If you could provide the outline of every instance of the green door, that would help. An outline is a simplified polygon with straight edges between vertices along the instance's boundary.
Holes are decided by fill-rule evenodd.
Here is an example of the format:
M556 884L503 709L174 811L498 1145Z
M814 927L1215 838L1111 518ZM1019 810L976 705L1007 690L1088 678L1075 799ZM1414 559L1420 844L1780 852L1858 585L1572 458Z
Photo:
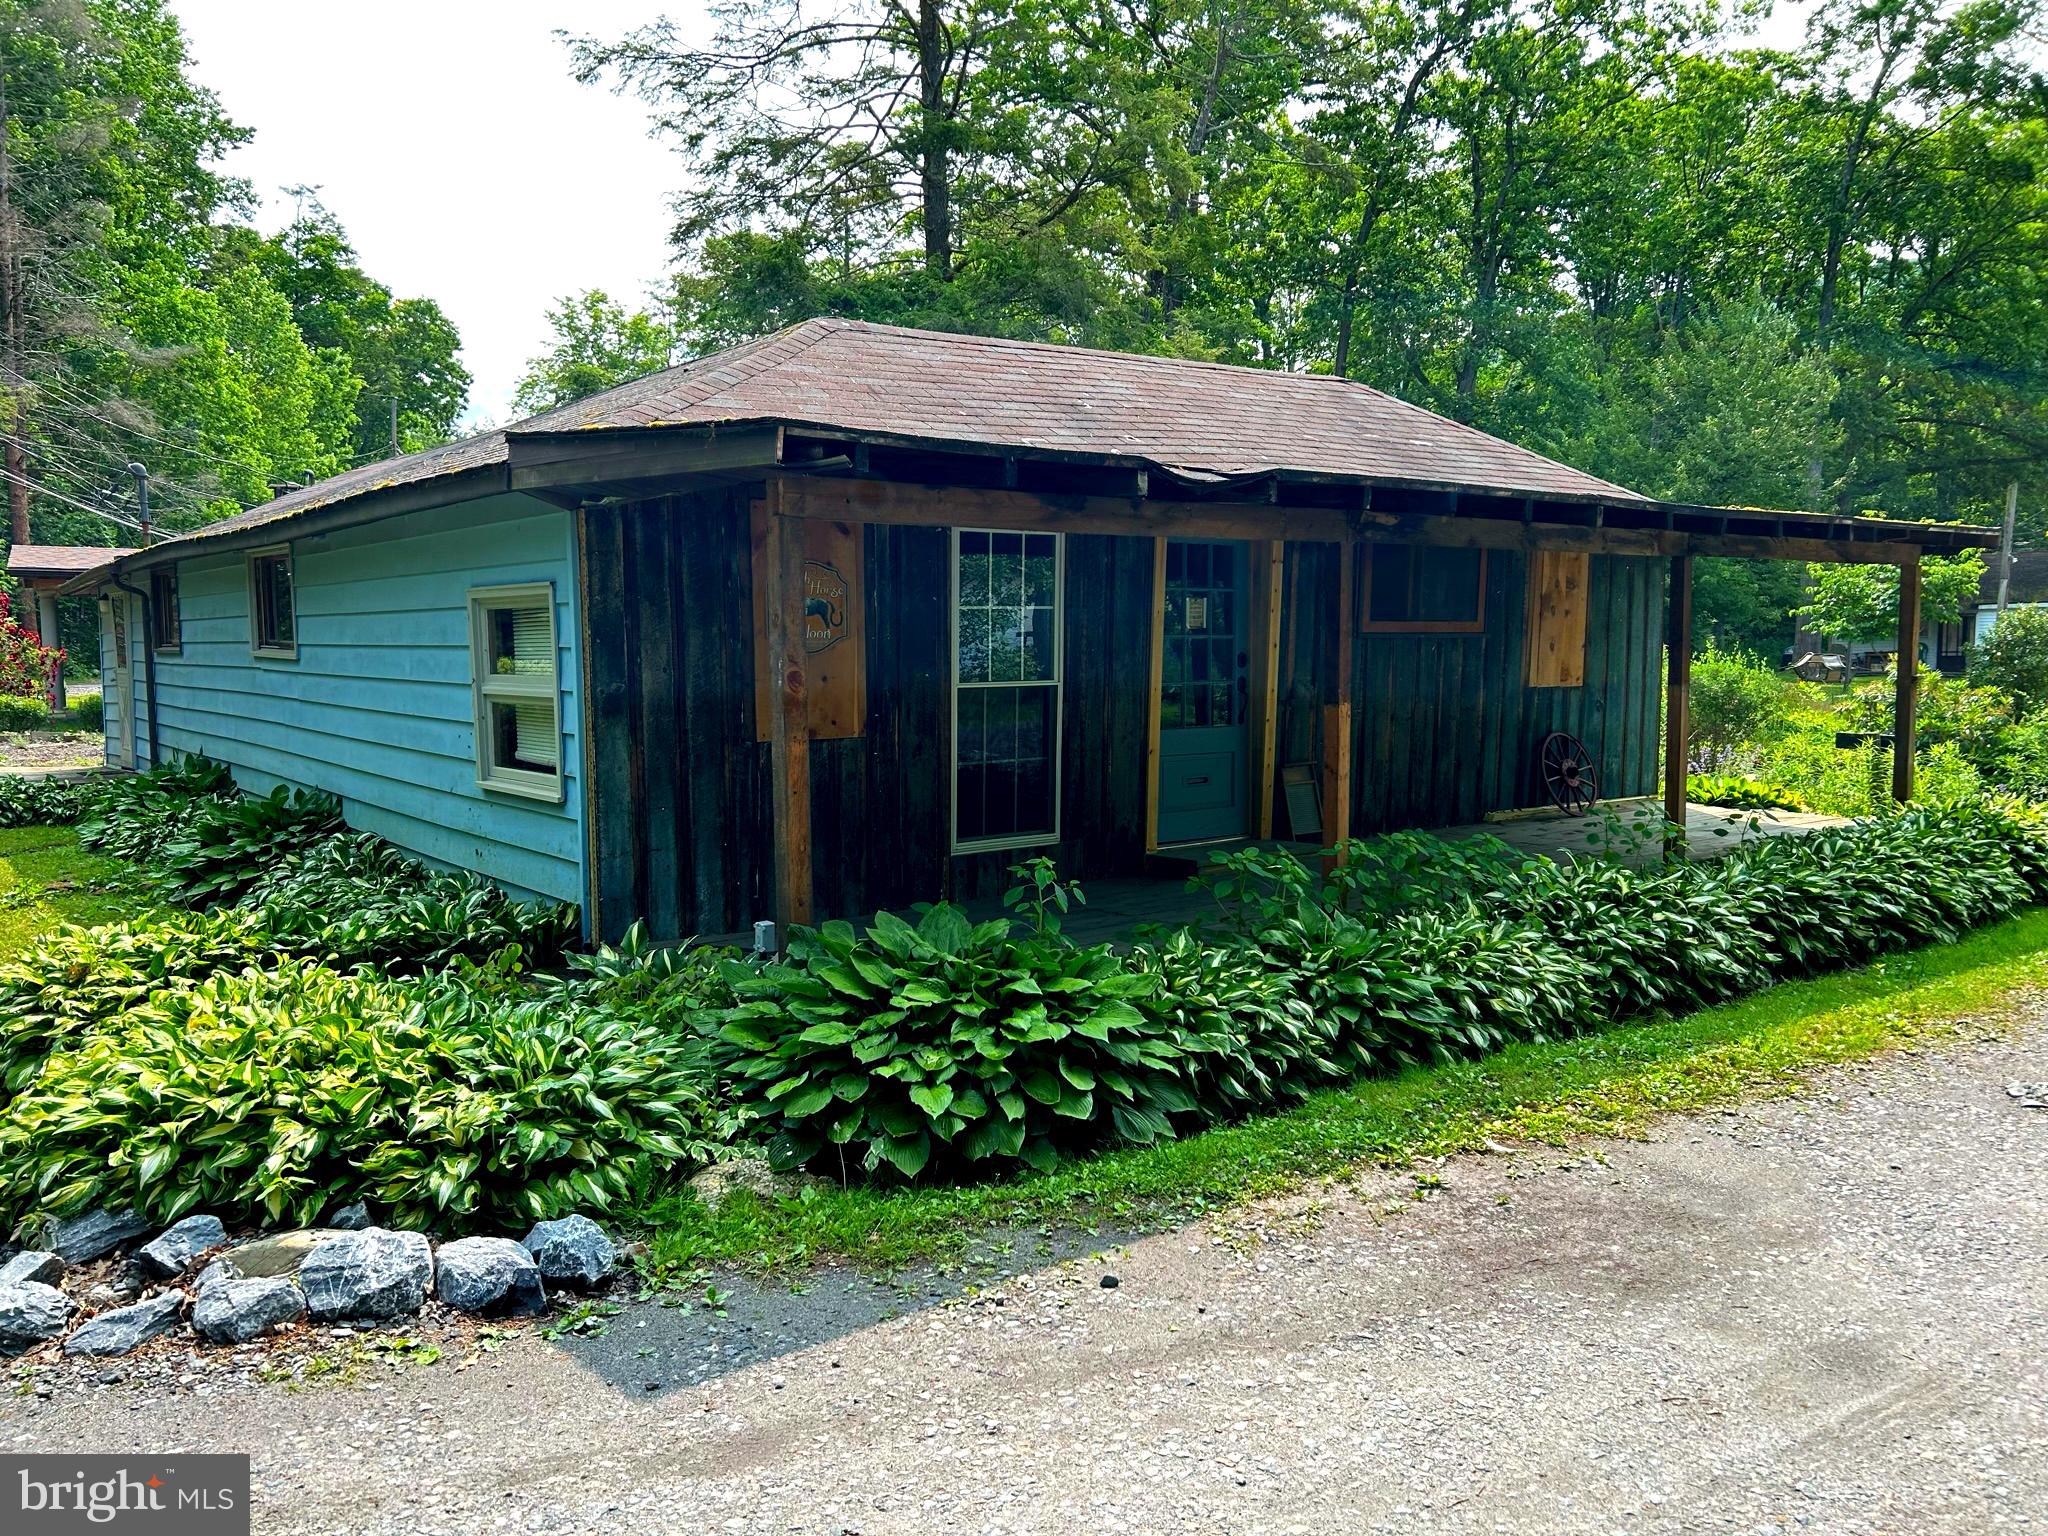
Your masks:
M1246 645L1245 598L1249 548L1242 543L1170 540L1167 545L1162 662L1158 837L1162 844L1240 837L1247 832L1249 657Z

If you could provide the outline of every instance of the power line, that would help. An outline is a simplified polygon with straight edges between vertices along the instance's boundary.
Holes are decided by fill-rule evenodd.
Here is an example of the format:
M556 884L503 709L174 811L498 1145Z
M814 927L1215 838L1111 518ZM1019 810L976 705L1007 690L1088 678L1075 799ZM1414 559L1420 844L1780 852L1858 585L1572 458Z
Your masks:
M0 480L22 485L33 493L42 495L103 518L139 533L143 531L139 523L127 520L112 513L32 481L0 467Z

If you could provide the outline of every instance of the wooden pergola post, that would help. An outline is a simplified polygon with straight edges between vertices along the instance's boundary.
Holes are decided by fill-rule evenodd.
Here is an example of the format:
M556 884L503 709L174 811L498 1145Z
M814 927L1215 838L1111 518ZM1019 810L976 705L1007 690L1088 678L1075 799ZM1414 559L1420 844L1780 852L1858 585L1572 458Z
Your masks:
M1902 803L1910 801L1914 791L1919 634L1921 622L1921 566L1917 558L1900 565L1897 664L1895 695L1892 792L1895 799Z
M1692 629L1692 555L1680 555L1671 560L1666 642L1667 680L1663 794L1665 819L1683 834L1686 824L1691 633Z
M1356 618L1355 570L1358 545L1354 537L1347 535L1336 544L1339 565L1335 590L1337 610L1332 630L1331 701L1325 706L1323 720L1323 804L1326 845L1338 850L1337 862L1342 862L1344 845L1351 837L1352 745L1351 727Z
M780 926L811 922L813 902L809 725L803 650L803 524L782 514L779 484L771 480L765 509L766 535L757 577L766 583L767 655L760 664L772 667L776 683L770 733L776 916Z

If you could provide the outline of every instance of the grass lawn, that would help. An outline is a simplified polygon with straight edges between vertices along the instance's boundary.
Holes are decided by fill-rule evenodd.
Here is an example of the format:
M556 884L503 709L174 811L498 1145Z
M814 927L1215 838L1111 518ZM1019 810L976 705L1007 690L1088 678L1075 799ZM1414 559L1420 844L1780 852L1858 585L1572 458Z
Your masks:
M66 922L90 925L118 920L153 907L133 866L83 851L74 830L67 827L27 827L0 831L0 959L13 957L38 936Z
M657 1266L739 1265L775 1269L838 1256L877 1266L957 1256L990 1227L1104 1220L1123 1227L1164 1225L1356 1166L1480 1148L1489 1140L1558 1142L1577 1135L1637 1135L1656 1115L1796 1088L1811 1070L1983 1026L2006 1002L2048 984L2048 909L2039 909L1948 944L1897 955L1860 970L1775 987L1728 1005L1550 1044L1517 1046L1476 1061L1406 1073L1316 1095L1290 1110L1149 1148L1124 1150L1000 1184L903 1190L819 1189L810 1199L766 1203L738 1193L712 1214L688 1196L659 1201L645 1212L654 1227L650 1257Z

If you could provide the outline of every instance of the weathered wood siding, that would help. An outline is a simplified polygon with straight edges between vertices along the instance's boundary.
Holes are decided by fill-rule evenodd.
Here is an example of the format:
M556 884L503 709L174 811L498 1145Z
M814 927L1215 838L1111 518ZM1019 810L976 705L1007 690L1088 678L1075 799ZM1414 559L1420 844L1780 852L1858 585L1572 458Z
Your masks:
M1359 835L1407 827L1434 827L1476 821L1489 812L1548 803L1534 766L1541 741L1552 731L1566 731L1584 741L1598 763L1603 798L1650 794L1656 789L1663 592L1663 564L1654 560L1601 556L1590 561L1585 684L1579 687L1535 688L1524 686L1527 558L1518 552L1494 551L1488 557L1484 630L1475 634L1359 634L1354 664L1352 831ZM1295 546L1290 552L1286 591L1294 595L1291 626L1283 637L1280 761L1320 761L1318 711L1329 655L1315 637L1328 633L1334 589L1334 546Z
M155 657L163 756L199 752L227 764L246 787L262 792L281 782L339 795L348 822L440 864L480 871L521 894L583 900L580 672L573 527L568 513L526 497L507 496L413 514L292 543L298 644L296 660L252 656L245 555L197 555L179 562L183 651ZM565 791L560 804L486 791L477 785L468 593L473 587L550 582L556 594ZM147 695L140 603L128 600L136 763L148 766ZM103 642L103 672L111 672L111 640Z
M593 642L590 659L595 875L602 932L613 937L637 916L658 936L740 933L773 910L768 748L755 737L748 517L756 489L743 485L587 511L584 528ZM871 525L863 530L867 710L863 736L811 743L814 910L821 919L1001 890L1008 866L1034 850L951 855L949 537L944 529ZM1149 540L1076 535L1067 543L1062 843L1049 851L1082 879L1135 872L1144 862L1144 760L1151 555Z

